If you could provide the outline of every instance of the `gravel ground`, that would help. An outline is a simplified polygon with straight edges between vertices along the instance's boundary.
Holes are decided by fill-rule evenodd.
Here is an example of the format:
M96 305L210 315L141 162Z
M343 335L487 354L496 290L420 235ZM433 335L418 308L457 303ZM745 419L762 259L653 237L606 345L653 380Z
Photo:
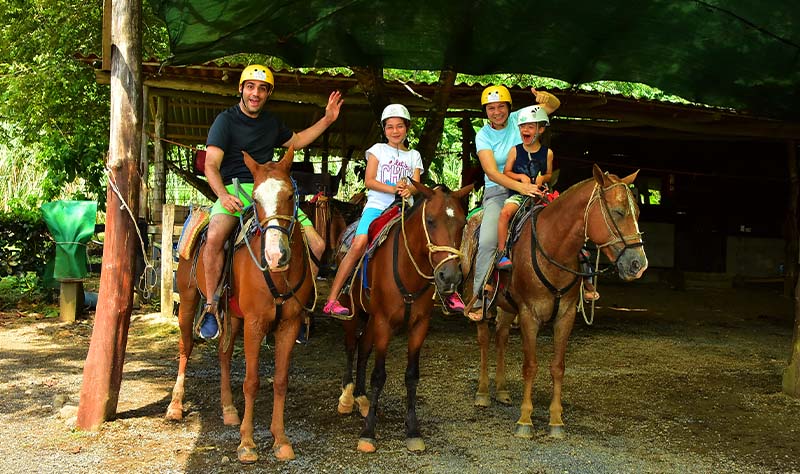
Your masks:
M318 316L311 343L295 346L286 414L287 429L298 459L287 463L278 462L270 454L271 348L269 339L262 352L262 390L256 413L256 438L262 458L253 466L241 466L236 459L238 428L221 425L215 348L209 343L197 347L188 371L186 418L178 423L163 421L177 369L177 321L161 319L158 314L134 314L117 417L95 434L72 429L91 331L91 320L67 325L31 312L0 313L0 473L305 472L556 473L798 473L800 401L781 394L781 376L791 344L792 302L769 288L669 290L653 284L607 284L600 288L602 296L593 327L579 321L569 344L564 399L567 438L557 441L546 436L550 384L548 368L551 343L549 326L539 338L540 369L534 391L536 437L529 441L512 436L522 390L520 336L512 332L509 362L509 386L515 406L473 407L477 376L477 350L473 325L463 318L445 318L436 314L423 353L418 412L428 450L418 455L406 451L403 432L405 341L403 333L393 339L388 378L379 413L377 454L365 455L355 450L362 419L356 415L340 416L336 412L343 358L339 323ZM243 360L239 356L233 368L237 406L242 409Z

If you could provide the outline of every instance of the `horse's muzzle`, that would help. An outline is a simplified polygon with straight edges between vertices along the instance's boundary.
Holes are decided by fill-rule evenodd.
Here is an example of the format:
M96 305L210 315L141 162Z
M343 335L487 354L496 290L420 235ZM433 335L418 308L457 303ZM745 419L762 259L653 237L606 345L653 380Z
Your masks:
M632 281L641 277L648 266L648 261L642 246L637 248L629 248L625 249L618 259L617 262L617 270L621 279L625 281Z
M265 256L268 267L270 271L285 271L291 258L291 250L288 238L285 234L275 229L271 229L267 231L267 238L265 248Z
M459 260L458 259L454 259L440 266L435 273L434 278L435 284L440 294L445 295L449 295L456 291L461 283L463 277Z

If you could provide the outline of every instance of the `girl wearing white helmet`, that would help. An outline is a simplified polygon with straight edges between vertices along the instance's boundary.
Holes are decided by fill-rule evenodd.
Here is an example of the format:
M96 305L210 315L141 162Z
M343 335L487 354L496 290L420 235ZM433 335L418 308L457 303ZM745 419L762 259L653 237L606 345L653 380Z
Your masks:
M504 168L504 174L510 178L525 184L530 183L536 185L540 194L544 189L544 184L550 181L553 169L553 151L541 143L540 139L549 123L548 115L540 105L533 105L519 110L517 122L522 139L522 143L518 144L509 151ZM512 263L506 254L506 244L509 221L521 206L526 197L521 194L515 192L506 199L499 216L497 225L498 255L497 268L501 270L511 270Z
M347 320L352 318L352 313L338 301L339 294L348 276L367 248L369 224L376 218L394 201L396 194L408 199L416 190L404 178L410 177L418 182L423 171L422 159L418 151L408 149L407 136L411 118L408 109L400 104L390 104L382 111L381 124L385 141L374 145L366 151L367 163L364 185L368 188L367 201L350 248L348 252L340 264L330 290L330 293L322 312L339 319Z
M483 289L489 274L494 267L497 244L497 222L509 189L523 195L531 196L540 192L534 183L522 183L502 173L510 149L522 141L519 130L516 125L518 113L511 113L512 100L508 89L503 86L489 86L482 93L481 102L488 120L475 137L478 157L485 176L485 186L483 200L483 218L480 232L473 284L473 298L467 316L474 321L481 321L483 317ZM532 87L532 92L536 101L549 116L560 106L560 101L550 93L538 91Z

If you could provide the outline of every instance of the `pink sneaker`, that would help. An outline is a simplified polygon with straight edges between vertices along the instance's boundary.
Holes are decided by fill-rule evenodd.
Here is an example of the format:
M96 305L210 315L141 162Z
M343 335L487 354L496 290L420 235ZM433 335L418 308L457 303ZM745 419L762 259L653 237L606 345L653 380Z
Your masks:
M445 298L445 303L449 311L463 313L465 309L465 305L462 299L458 293L455 292Z
M322 312L337 319L344 320L348 320L352 319L352 315L348 309L340 304L337 300L329 300L325 305Z

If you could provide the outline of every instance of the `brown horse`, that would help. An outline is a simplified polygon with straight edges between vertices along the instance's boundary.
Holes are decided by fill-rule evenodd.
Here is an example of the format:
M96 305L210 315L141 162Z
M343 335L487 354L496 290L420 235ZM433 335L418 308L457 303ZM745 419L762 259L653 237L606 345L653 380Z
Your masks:
M376 448L376 427L378 402L386 380L385 361L390 339L393 333L406 326L408 333L407 366L405 376L407 394L406 439L407 448L412 451L420 451L425 449L416 414L416 390L419 380L419 362L420 350L428 332L435 288L443 295L449 295L456 290L462 279L459 248L466 219L459 199L472 189L472 184L452 193L439 187L431 189L419 183L413 182L421 197L405 218L390 230L386 240L376 249L367 266L366 285L358 273L350 292L351 307L356 314L353 319L344 323L347 360L338 410L343 414L350 413L357 401L362 415L366 417L358 445L359 452L374 452ZM371 392L369 401L366 396L366 365L373 347L375 351L375 362L371 377ZM355 387L352 380L353 361L357 345L358 355ZM359 337L359 328L364 330Z
M219 350L221 373L221 400L224 424L229 425L239 424L239 416L234 406L230 385L230 365L235 339L240 329L244 326L244 345L246 372L243 388L245 401L244 416L240 429L241 440L237 452L239 460L244 463L256 462L258 456L253 436L254 403L260 386L259 373L259 354L262 342L268 332L273 332L275 339L275 359L271 432L274 438L273 452L279 460L294 459L292 445L284 431L284 409L291 352L303 318L305 304L313 294L313 284L307 250L300 225L296 221L296 188L288 175L294 152L291 147L280 161L260 165L244 152L245 162L254 177L253 197L260 231L250 239L248 246L240 247L234 254L230 295L233 309L238 305L241 314L228 313L224 319L231 325L224 324ZM201 251L196 258L196 270L192 268L194 260L180 260L177 272L177 283L180 294L179 324L181 332L179 370L166 418L172 420L182 419L185 370L193 345L193 321L200 295L197 288L205 288L203 256ZM221 344L226 337L225 331L230 331L230 344ZM260 254L258 263L253 257Z
M620 277L627 282L639 278L648 266L638 226L639 209L629 187L639 171L621 179L603 172L594 164L592 178L576 184L538 212L534 212L512 249L513 267L511 273L501 272L497 302L499 308L496 335L497 358L495 383L497 401L508 405L512 402L506 388L505 353L510 323L518 313L524 353L523 372L524 386L520 417L514 435L528 439L533 436L532 413L532 387L538 367L536 355L536 338L541 325L552 320L554 329L553 356L550 366L553 388L550 406L550 436L564 437L561 397L567 342L574 323L579 292L578 252L586 241L593 241L613 263ZM478 322L478 340L480 348L480 371L475 405L485 407L490 405L488 367L489 328L487 321ZM471 271L465 268L468 283L472 281ZM466 229L475 228L472 219ZM466 285L466 291L471 293L471 285Z

